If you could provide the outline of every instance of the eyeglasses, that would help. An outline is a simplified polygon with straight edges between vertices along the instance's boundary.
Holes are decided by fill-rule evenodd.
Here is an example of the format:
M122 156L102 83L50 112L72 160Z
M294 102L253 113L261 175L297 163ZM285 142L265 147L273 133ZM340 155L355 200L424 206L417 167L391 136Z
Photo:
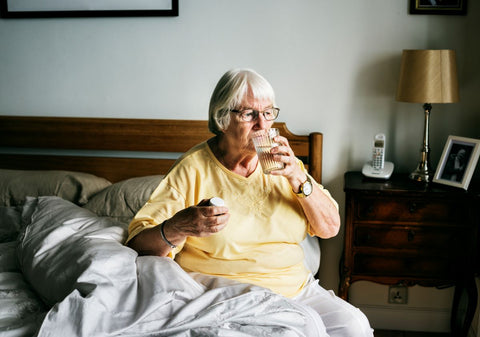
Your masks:
M233 112L239 114L239 115L242 120L242 121L249 122L256 120L259 116L259 114L263 114L265 120L270 121L274 120L278 117L280 109L275 107L271 108L268 108L263 111L259 111L251 109L237 110L233 109L229 111Z

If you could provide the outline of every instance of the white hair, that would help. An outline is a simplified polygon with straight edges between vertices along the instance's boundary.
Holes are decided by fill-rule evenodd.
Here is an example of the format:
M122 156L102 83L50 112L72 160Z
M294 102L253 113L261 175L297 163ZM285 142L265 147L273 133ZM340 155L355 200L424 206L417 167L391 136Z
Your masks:
M253 70L249 69L233 69L226 72L219 80L211 96L209 110L209 130L216 135L221 134L228 126L230 122L230 110L240 108L245 96L249 94L253 95L253 99L265 100L269 100L274 106L275 102L275 97L273 89L269 82L259 74Z

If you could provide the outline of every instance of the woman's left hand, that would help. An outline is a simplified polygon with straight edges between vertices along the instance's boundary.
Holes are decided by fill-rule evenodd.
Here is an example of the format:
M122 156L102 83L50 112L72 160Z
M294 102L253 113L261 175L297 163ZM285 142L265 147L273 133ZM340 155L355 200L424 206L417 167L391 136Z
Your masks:
M286 138L282 136L278 136L273 140L280 145L271 149L271 153L274 154L274 160L284 163L284 168L279 170L269 172L273 175L281 175L285 177L291 183L292 189L296 191L300 185L306 180L306 174L302 170L295 155Z
M313 192L307 197L301 197L297 198L304 211L310 225L310 230L316 235L322 238L329 238L337 235L340 227L340 218L337 207L327 195L317 186L313 188ZM307 179L307 175L302 169L297 159L286 138L278 135L274 140L280 145L271 149L271 153L274 154L274 159L285 164L284 169L272 171L269 174L276 175L281 175L288 179L293 191L297 193L300 192L300 187Z

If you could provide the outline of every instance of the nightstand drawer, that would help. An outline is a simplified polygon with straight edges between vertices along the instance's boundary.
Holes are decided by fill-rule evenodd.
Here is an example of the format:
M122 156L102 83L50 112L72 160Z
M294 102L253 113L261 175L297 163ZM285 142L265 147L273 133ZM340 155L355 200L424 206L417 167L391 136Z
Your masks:
M385 249L418 250L421 255L423 250L438 251L444 254L457 254L464 244L469 241L470 230L464 227L447 226L443 227L433 226L371 225L365 224L356 224L354 231L354 240L353 242L355 247L367 247Z
M430 256L400 256L392 254L373 255L356 253L354 258L353 273L367 275L378 276L410 278L433 279L439 279L446 280L453 279L453 275L457 272L454 259L445 258Z
M354 215L356 220L360 220L395 221L421 221L426 222L430 221L441 222L458 222L466 219L468 212L466 205L460 202L449 201L406 198L391 198L385 197L381 198L375 197L364 197L356 200L355 214Z

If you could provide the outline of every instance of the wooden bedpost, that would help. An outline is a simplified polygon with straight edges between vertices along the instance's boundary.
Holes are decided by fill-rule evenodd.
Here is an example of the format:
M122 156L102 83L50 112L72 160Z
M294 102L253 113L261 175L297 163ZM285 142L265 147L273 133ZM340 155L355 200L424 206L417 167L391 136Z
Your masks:
M322 168L323 146L323 134L318 132L314 132L309 135L310 140L309 144L310 148L310 154L309 171L312 176L318 183L322 183Z

